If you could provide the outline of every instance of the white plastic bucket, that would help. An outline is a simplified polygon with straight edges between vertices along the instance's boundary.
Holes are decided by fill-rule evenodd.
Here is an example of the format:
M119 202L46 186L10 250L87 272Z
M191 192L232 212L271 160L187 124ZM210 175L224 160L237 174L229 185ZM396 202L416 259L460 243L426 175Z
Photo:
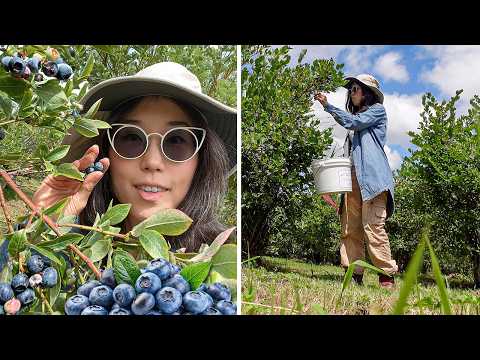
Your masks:
M333 158L325 160L321 160L317 159L312 161L312 167L316 189L321 194L337 193L352 192L351 165L351 160L348 158L341 157L343 158Z

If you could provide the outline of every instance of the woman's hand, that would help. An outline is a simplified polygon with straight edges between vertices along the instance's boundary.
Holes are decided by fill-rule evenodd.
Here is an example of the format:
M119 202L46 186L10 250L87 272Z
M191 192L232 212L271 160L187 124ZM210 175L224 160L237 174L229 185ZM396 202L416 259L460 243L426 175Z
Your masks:
M321 93L317 93L314 95L314 99L318 101L323 105L321 106L326 106L327 102L327 96Z
M84 181L82 182L62 176L56 176L50 175L45 178L33 197L33 201L36 206L43 208L47 208L64 198L70 197L69 201L66 205L63 212L64 215L79 215L86 205L90 195L94 188L108 169L110 163L108 158L104 158L100 160L104 167L104 171L95 171L85 176ZM99 149L98 145L93 145L87 150L82 158L73 162L73 165L81 172L94 163L99 153Z

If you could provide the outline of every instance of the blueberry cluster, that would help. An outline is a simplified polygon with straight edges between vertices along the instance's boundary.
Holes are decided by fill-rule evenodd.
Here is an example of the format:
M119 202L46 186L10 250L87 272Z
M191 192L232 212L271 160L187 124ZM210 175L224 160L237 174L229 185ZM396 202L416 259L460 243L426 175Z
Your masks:
M135 282L135 286L128 284L122 284L116 285L113 269L107 269L102 272L100 281L91 280L78 288L77 294L69 298L65 304L65 314L70 315L232 315L236 314L236 306L231 300L231 294L228 287L220 283L215 283L210 285L202 284L196 291L191 291L190 285L180 274L180 268L163 259L156 259L149 262Z
M28 58L19 53L14 56L6 56L1 59L1 62L6 71L10 72L13 77L20 78L29 79L32 73L35 74L35 81L42 81L43 77L39 70L41 70L46 76L55 77L60 80L68 80L73 73L72 69L59 55L57 51L55 50L49 52L49 58L52 60L46 61L42 60L42 56L38 54L34 54L31 58Z
M92 164L85 169L84 172L84 173L88 175L89 174L95 171L99 171L103 172L104 168L103 164L100 162L94 162L96 163Z
M31 255L27 261L28 273L20 272L13 277L10 283L0 283L0 305L4 305L0 309L0 314L5 313L11 315L17 314L20 309L33 303L36 297L35 293L33 289L37 287L46 288L52 288L58 283L58 274L55 268L51 267L48 259L39 255Z

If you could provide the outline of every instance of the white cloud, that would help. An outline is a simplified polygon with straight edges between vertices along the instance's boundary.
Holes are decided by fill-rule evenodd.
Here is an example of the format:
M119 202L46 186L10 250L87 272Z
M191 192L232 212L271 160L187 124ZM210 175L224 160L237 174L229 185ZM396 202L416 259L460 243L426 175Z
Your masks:
M374 68L377 73L382 76L383 79L387 81L390 80L397 81L401 83L406 83L409 79L409 75L405 65L401 64L402 57L400 53L396 52L388 52L379 57L375 63Z
M393 171L399 169L403 161L403 159L401 155L396 151L391 149L389 146L385 145L384 148L390 167Z
M464 91L458 104L458 109L460 113L464 112L468 107L470 98L475 94L480 95L480 46L474 45L456 45L454 46L425 46L421 47L421 51L433 58L434 62L432 67L423 71L420 76L420 79L436 86L444 97L450 97L454 95L456 90L463 89Z

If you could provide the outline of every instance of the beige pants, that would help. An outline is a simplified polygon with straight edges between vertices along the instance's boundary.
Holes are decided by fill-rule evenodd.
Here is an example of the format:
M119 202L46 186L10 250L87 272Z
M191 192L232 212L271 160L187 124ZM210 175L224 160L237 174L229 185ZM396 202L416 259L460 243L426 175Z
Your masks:
M368 201L362 202L360 191L354 168L352 168L352 192L346 193L341 218L341 246L340 250L341 260L341 266L346 267L356 260L364 260L365 256L365 247L364 242L366 242L370 259L373 265L385 271L387 274L392 275L398 271L398 266L391 256L390 246L388 236L384 228L386 217L387 191ZM361 275L363 268L357 267L354 272Z

